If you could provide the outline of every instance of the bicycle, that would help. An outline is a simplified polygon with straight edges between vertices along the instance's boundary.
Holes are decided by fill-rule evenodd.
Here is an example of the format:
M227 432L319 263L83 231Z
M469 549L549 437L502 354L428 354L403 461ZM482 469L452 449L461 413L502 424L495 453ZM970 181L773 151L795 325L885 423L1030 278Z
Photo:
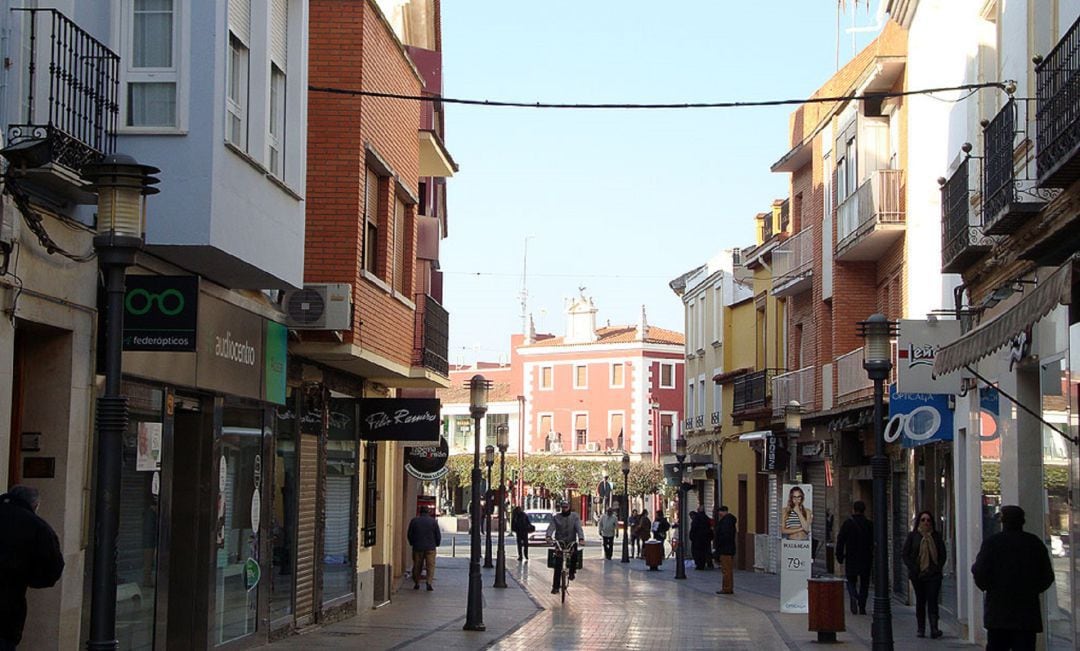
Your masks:
M568 543L564 545L557 540L551 538L550 543L555 552L557 567L561 572L560 589L561 599L561 603L565 603L568 588L570 567L574 560L574 556L577 550L578 543L576 541Z

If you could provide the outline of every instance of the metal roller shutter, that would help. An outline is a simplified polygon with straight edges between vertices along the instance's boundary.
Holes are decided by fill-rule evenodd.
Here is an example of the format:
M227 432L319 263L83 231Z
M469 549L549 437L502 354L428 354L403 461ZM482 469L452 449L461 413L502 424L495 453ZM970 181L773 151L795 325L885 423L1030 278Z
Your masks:
M827 493L825 470L825 462L812 462L805 465L807 483L812 485L813 512L812 537L816 551L813 561L815 565L820 564L820 569L824 568L825 560Z
M270 22L270 59L283 71L287 71L287 37L288 15L288 0L272 0Z
M309 623L314 616L314 597L316 562L315 546L317 523L318 447L318 436L301 433L300 442L297 537L296 586L296 617L298 624Z
M250 47L250 0L229 0L228 13L228 27L246 46Z

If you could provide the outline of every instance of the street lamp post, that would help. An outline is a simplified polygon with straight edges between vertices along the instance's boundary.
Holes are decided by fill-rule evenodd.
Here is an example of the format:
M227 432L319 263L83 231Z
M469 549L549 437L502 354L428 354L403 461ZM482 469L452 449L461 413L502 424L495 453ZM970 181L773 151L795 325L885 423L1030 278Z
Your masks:
M796 400L791 400L785 407L785 427L788 440L789 466L789 481L795 483L797 479L797 441L801 433L802 426L801 422L802 408L800 403Z
M497 428L497 444L500 454L500 487L498 493L499 514L498 519L498 544L494 588L506 588L505 571L505 506L507 502L504 495L505 487L505 456L508 445L508 429L504 424Z
M487 410L487 396L491 383L478 373L472 377L468 384L470 391L470 414L474 421L474 454L471 478L470 535L470 556L467 613L463 630L482 631L487 630L483 620L482 591L480 564L480 485L482 478L480 467L480 422Z
M628 522L630 511L630 507L628 497L628 477L630 470L630 458L628 453L624 453L621 460L621 468L624 480L623 502L624 506L623 521L623 531L622 552L621 563L630 563L628 535Z
M486 530L486 547L483 568L489 568L494 567L492 560L491 516L491 512L493 507L491 503L494 499L495 493L492 489L492 467L494 462L495 448L489 444L485 449L485 464L487 468L487 479L488 495L492 498L485 501L485 512L484 519Z
M684 557L685 559L684 545L686 525L686 509L685 505L686 495L684 476L685 471L684 464L686 453L686 438L680 434L676 441L676 457L678 464L678 476L679 480L678 499L679 529L676 550L676 579L686 579Z
M90 631L87 646L88 651L106 651L118 648L116 636L116 569L121 483L122 437L128 425L128 399L121 394L123 325L126 268L134 264L138 251L142 248L145 223L145 196L159 192L153 186L159 180L151 175L161 171L156 168L138 163L129 156L111 153L100 162L86 166L82 171L98 194L97 232L93 241L104 280L106 296L105 312L104 391L97 399L96 416L97 446L97 468L92 569Z
M871 631L872 637L872 648L876 651L891 651L893 647L892 622L888 580L887 517L888 511L886 489L889 465L885 452L883 419L884 385L892 367L891 340L897 332L897 324L879 313L872 315L865 321L859 323L859 335L865 339L863 366L874 385L874 427L875 451L871 461L873 483L875 566L874 596Z

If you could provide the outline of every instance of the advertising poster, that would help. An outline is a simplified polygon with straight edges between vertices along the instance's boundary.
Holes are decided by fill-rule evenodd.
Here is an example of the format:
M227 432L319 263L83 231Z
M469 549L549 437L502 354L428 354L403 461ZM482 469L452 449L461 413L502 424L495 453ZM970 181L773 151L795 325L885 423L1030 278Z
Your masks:
M137 446L136 471L160 471L162 423L139 422L137 432Z
M811 484L784 484L781 494L780 515L781 548L780 579L780 609L782 613L808 613L808 581L811 577L812 560L811 555L811 535L813 519L812 492L813 488Z

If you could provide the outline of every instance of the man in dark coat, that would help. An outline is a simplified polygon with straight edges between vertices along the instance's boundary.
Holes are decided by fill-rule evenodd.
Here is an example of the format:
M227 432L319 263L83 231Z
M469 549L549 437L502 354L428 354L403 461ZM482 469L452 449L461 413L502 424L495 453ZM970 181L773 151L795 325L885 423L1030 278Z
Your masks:
M714 538L715 552L719 560L722 573L722 588L716 594L733 594L733 571L734 557L736 553L736 546L737 518L729 512L728 507L723 505L718 508Z
M852 614L866 614L866 605L868 597L874 544L872 523L865 515L866 505L861 501L855 501L852 507L853 515L842 524L836 543L836 560L844 564L851 609Z
M711 543L713 535L708 518L704 511L704 507L700 506L691 515L689 534L691 553L696 570L708 569Z
M38 490L28 486L16 485L0 498L0 651L14 650L20 642L27 613L26 588L45 588L53 586L59 579L65 566L57 535L47 522L36 514L39 500Z
M1024 512L1019 506L1009 505L1001 509L1002 531L984 540L971 571L976 585L985 592L984 623L988 636L987 651L1011 649L1019 650L1036 649L1036 635L1043 630L1039 596L1053 584L1055 578L1047 547L1036 535L1023 531Z
M419 589L419 580L426 566L426 590L433 591L432 582L434 576L437 548L441 543L441 532L437 521L429 515L429 508L425 506L420 508L419 515L413 518L408 526L407 539L413 550L413 563L412 576L414 583L414 590Z

